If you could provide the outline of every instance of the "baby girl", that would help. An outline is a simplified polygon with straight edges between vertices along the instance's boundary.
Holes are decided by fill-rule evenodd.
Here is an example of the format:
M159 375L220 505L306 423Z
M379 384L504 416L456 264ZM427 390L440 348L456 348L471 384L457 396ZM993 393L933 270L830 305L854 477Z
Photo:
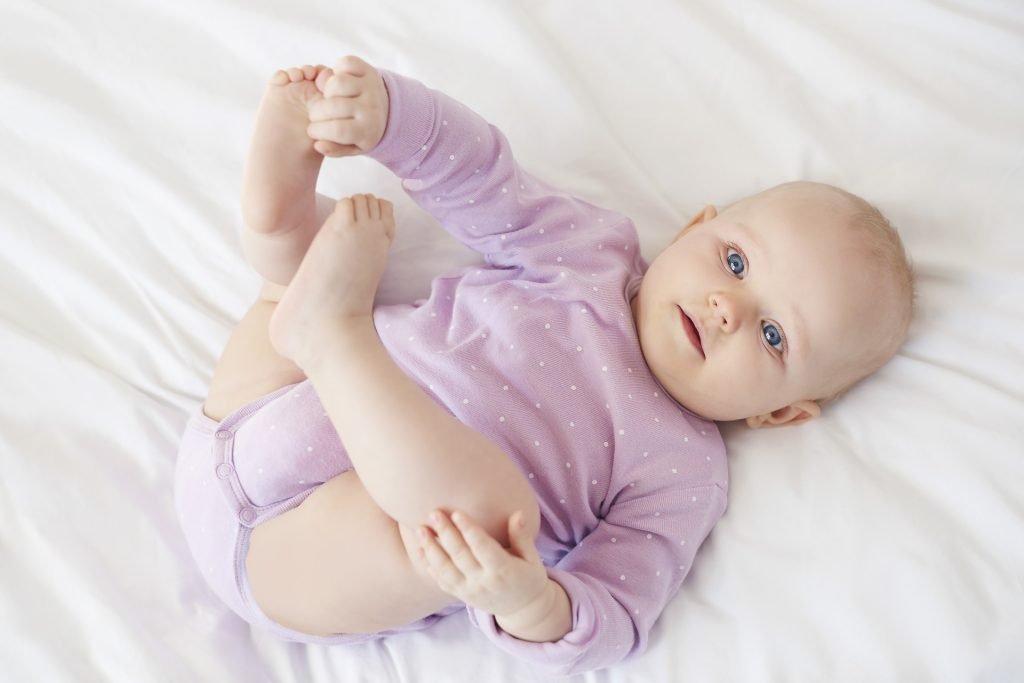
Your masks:
M242 187L243 249L265 284L223 351L204 404L190 419L180 448L176 486L177 510L197 565L216 594L242 618L293 641L330 644L352 643L421 628L460 608L495 645L555 673L600 669L644 650L653 624L690 571L698 549L726 509L729 472L717 421L745 420L753 428L799 424L820 415L823 405L883 365L904 342L912 312L912 274L898 236L872 205L838 188L806 181L779 185L720 209L710 204L696 214L649 264L641 256L635 227L628 218L552 188L519 167L503 134L464 105L413 80L346 56L332 68L307 66L278 72L271 79L258 114ZM485 262L434 281L429 298L411 305L373 306L395 228L392 203L366 194L332 201L314 191L323 158L365 153L398 174L408 195Z

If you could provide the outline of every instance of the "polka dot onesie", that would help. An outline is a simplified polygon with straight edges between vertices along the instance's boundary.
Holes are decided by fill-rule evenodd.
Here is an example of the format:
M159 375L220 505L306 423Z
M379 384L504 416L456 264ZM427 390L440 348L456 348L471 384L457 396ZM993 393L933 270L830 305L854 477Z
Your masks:
M374 310L377 332L397 365L450 413L499 445L519 467L535 490L542 517L537 546L551 578L563 587L571 600L573 627L562 640L552 643L523 642L502 632L490 614L467 607L471 621L497 645L551 673L572 673L605 667L644 650L653 624L688 574L697 550L726 509L728 473L724 446L716 425L686 410L668 396L650 373L642 356L629 306L646 268L635 229L629 218L594 206L544 184L516 165L505 135L459 102L408 77L382 72L391 103L384 139L369 155L398 174L407 193L461 241L482 254L486 263L434 281L429 298L414 305L382 306ZM278 415L276 429L289 429L286 415Z

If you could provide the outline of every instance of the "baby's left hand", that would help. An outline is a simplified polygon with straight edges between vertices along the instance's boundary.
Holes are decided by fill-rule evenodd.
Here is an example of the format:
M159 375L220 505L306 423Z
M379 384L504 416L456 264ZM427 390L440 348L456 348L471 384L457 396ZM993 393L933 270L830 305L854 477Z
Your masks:
M534 545L534 540L525 529L522 512L515 512L509 519L510 553L464 513L455 511L450 518L442 511L435 511L431 516L432 529L425 526L419 528L419 539L422 545L416 554L420 565L434 578L439 588L471 606L499 617L514 615L543 595L548 581L547 574Z

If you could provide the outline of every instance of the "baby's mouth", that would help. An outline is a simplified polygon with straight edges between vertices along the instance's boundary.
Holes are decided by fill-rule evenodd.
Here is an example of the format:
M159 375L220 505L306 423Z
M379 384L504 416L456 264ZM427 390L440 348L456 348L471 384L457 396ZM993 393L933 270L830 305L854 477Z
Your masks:
M700 333L696 325L689 315L679 306L680 316L681 323L688 338L695 348L701 354L702 358L706 357L704 351Z

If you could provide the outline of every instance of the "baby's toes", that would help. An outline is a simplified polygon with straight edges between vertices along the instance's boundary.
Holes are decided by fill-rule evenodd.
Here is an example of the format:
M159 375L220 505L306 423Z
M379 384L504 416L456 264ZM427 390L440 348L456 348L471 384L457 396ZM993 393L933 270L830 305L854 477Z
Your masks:
M319 69L315 79L315 83L319 91L323 93L328 81L333 75L333 71L329 68L320 64L317 68Z
M273 85L285 85L291 81L287 72L283 70L278 70L271 76L270 83Z

